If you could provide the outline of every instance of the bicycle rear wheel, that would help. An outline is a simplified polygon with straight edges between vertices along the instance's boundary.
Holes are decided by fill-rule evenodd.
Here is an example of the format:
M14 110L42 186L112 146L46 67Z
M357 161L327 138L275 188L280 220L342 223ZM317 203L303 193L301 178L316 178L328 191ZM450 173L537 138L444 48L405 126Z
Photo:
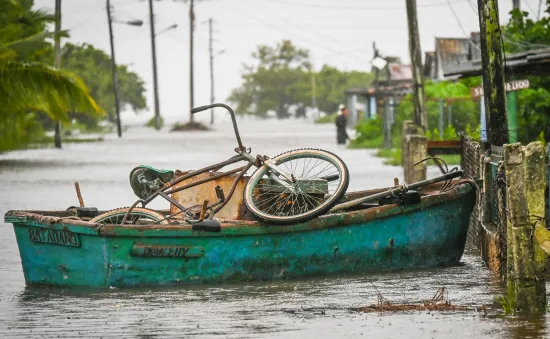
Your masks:
M287 173L292 175L297 180L293 183L287 182L293 188L294 192L290 188L281 185L268 176L276 174L269 167L263 166L256 170L250 178L245 189L244 197L245 203L251 213L260 220L276 224L287 224L304 222L312 219L328 211L345 193L349 184L349 172L344 162L336 155L327 151L315 149L299 149L283 153L274 158L274 164Z
M166 220L165 216L155 211L146 208L142 208L134 207L130 213L126 221L126 224L135 225L160 224L169 224L168 220ZM105 224L121 224L124 217L129 209L130 208L125 207L109 211L101 214L90 220L90 222L94 223Z

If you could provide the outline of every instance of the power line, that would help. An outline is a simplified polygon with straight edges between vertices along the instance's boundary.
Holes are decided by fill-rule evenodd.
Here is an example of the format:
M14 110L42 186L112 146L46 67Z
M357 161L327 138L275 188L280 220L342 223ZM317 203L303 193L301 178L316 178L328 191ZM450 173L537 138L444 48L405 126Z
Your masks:
M284 33L293 35L299 39L305 42L318 47L339 55L343 55L341 51L337 51L322 44L320 44L313 40L306 38L295 33L290 32L287 30L281 28L268 21L250 13L243 8L241 12L248 16L254 20L260 23L271 27L276 30ZM365 60L361 58L355 57L351 55L344 55L346 56L360 61L365 62ZM288 26L288 23L284 23L284 24Z
M526 4L534 18L538 17L537 16L536 12L534 10L527 0L525 0L524 3Z
M106 9L104 8L103 7L98 10L90 15L87 16L87 18L74 26L68 29L70 31L74 30L84 25L89 22L98 14L104 11Z
M464 35L468 40L472 46L479 50L481 50L472 40L471 38L464 28L460 20L460 19L452 6L451 1L449 0L447 0L448 5L452 12L458 24Z
M293 6L302 7L315 8L331 10L371 10L369 11L378 10L405 10L405 7L399 6L373 7L369 6L344 6L346 7L338 6L327 6L315 4L308 4L298 3L282 0L266 0L271 2ZM418 4L417 7L431 7L442 6L447 5L447 2L436 2L434 3ZM455 0L454 3L464 2L466 0Z

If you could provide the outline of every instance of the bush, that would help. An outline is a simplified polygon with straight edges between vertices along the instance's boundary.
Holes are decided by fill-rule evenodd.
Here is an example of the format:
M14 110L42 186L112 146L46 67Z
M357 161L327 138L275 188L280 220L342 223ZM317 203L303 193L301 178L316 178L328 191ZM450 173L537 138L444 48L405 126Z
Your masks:
M192 121L192 122L183 123L179 123L179 122L175 123L170 130L170 132L181 131L208 131L211 129L202 123L196 121Z
M477 125L476 129L474 130L473 131L470 125L471 124L467 124L465 130L466 130L466 134L474 140L479 141L481 140L481 125Z
M452 125L448 125L446 129L444 131L444 140L458 140L460 139L455 129Z
M356 138L350 141L349 148L378 148L382 146L383 142L383 120L377 117L373 119L368 119L363 121L359 123L355 126L356 134Z
M146 127L155 128L155 118L154 116L150 119L149 119L145 125ZM161 115L160 117L160 127L161 129L164 125L164 119Z

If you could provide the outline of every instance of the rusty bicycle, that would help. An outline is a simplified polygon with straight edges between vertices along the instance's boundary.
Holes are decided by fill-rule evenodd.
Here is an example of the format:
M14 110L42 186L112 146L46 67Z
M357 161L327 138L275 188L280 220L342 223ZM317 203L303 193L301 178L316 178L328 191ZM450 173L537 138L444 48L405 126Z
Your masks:
M135 193L140 199L128 208L121 208L103 213L89 221L104 224L167 224L181 219L192 224L210 220L225 206L234 193L238 182L252 166L257 168L250 177L244 189L244 203L253 216L263 222L283 225L308 221L328 211L345 195L349 182L349 172L345 163L333 153L318 149L298 149L286 152L272 158L264 155L251 155L251 149L243 146L238 129L234 111L227 105L219 103L192 108L192 114L216 107L225 108L230 114L238 147L234 149L237 154L225 161L197 170L192 171L174 179L174 172L156 169L148 166L140 166L135 168L130 175L130 182ZM225 176L237 174L227 195L220 187L216 187L217 201L211 204L206 202L202 205L184 206L169 195ZM165 215L145 207L152 201L160 196L178 208L178 213ZM208 172L214 172L214 176L177 187L173 187L183 181ZM244 166L224 172L216 172L224 167L238 162L248 162Z

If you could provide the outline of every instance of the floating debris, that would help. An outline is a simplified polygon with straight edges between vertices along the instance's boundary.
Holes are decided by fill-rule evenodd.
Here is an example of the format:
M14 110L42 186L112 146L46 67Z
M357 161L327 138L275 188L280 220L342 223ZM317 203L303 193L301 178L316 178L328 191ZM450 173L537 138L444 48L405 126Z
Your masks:
M419 304L398 304L392 303L388 300L378 291L376 291L378 298L378 303L374 305L352 308L351 311L364 312L409 311L447 311L470 310L477 309L475 310L481 311L485 309L484 307L478 308L474 308L466 306L454 305L447 300L445 300L445 286L439 289L431 300L424 301Z

